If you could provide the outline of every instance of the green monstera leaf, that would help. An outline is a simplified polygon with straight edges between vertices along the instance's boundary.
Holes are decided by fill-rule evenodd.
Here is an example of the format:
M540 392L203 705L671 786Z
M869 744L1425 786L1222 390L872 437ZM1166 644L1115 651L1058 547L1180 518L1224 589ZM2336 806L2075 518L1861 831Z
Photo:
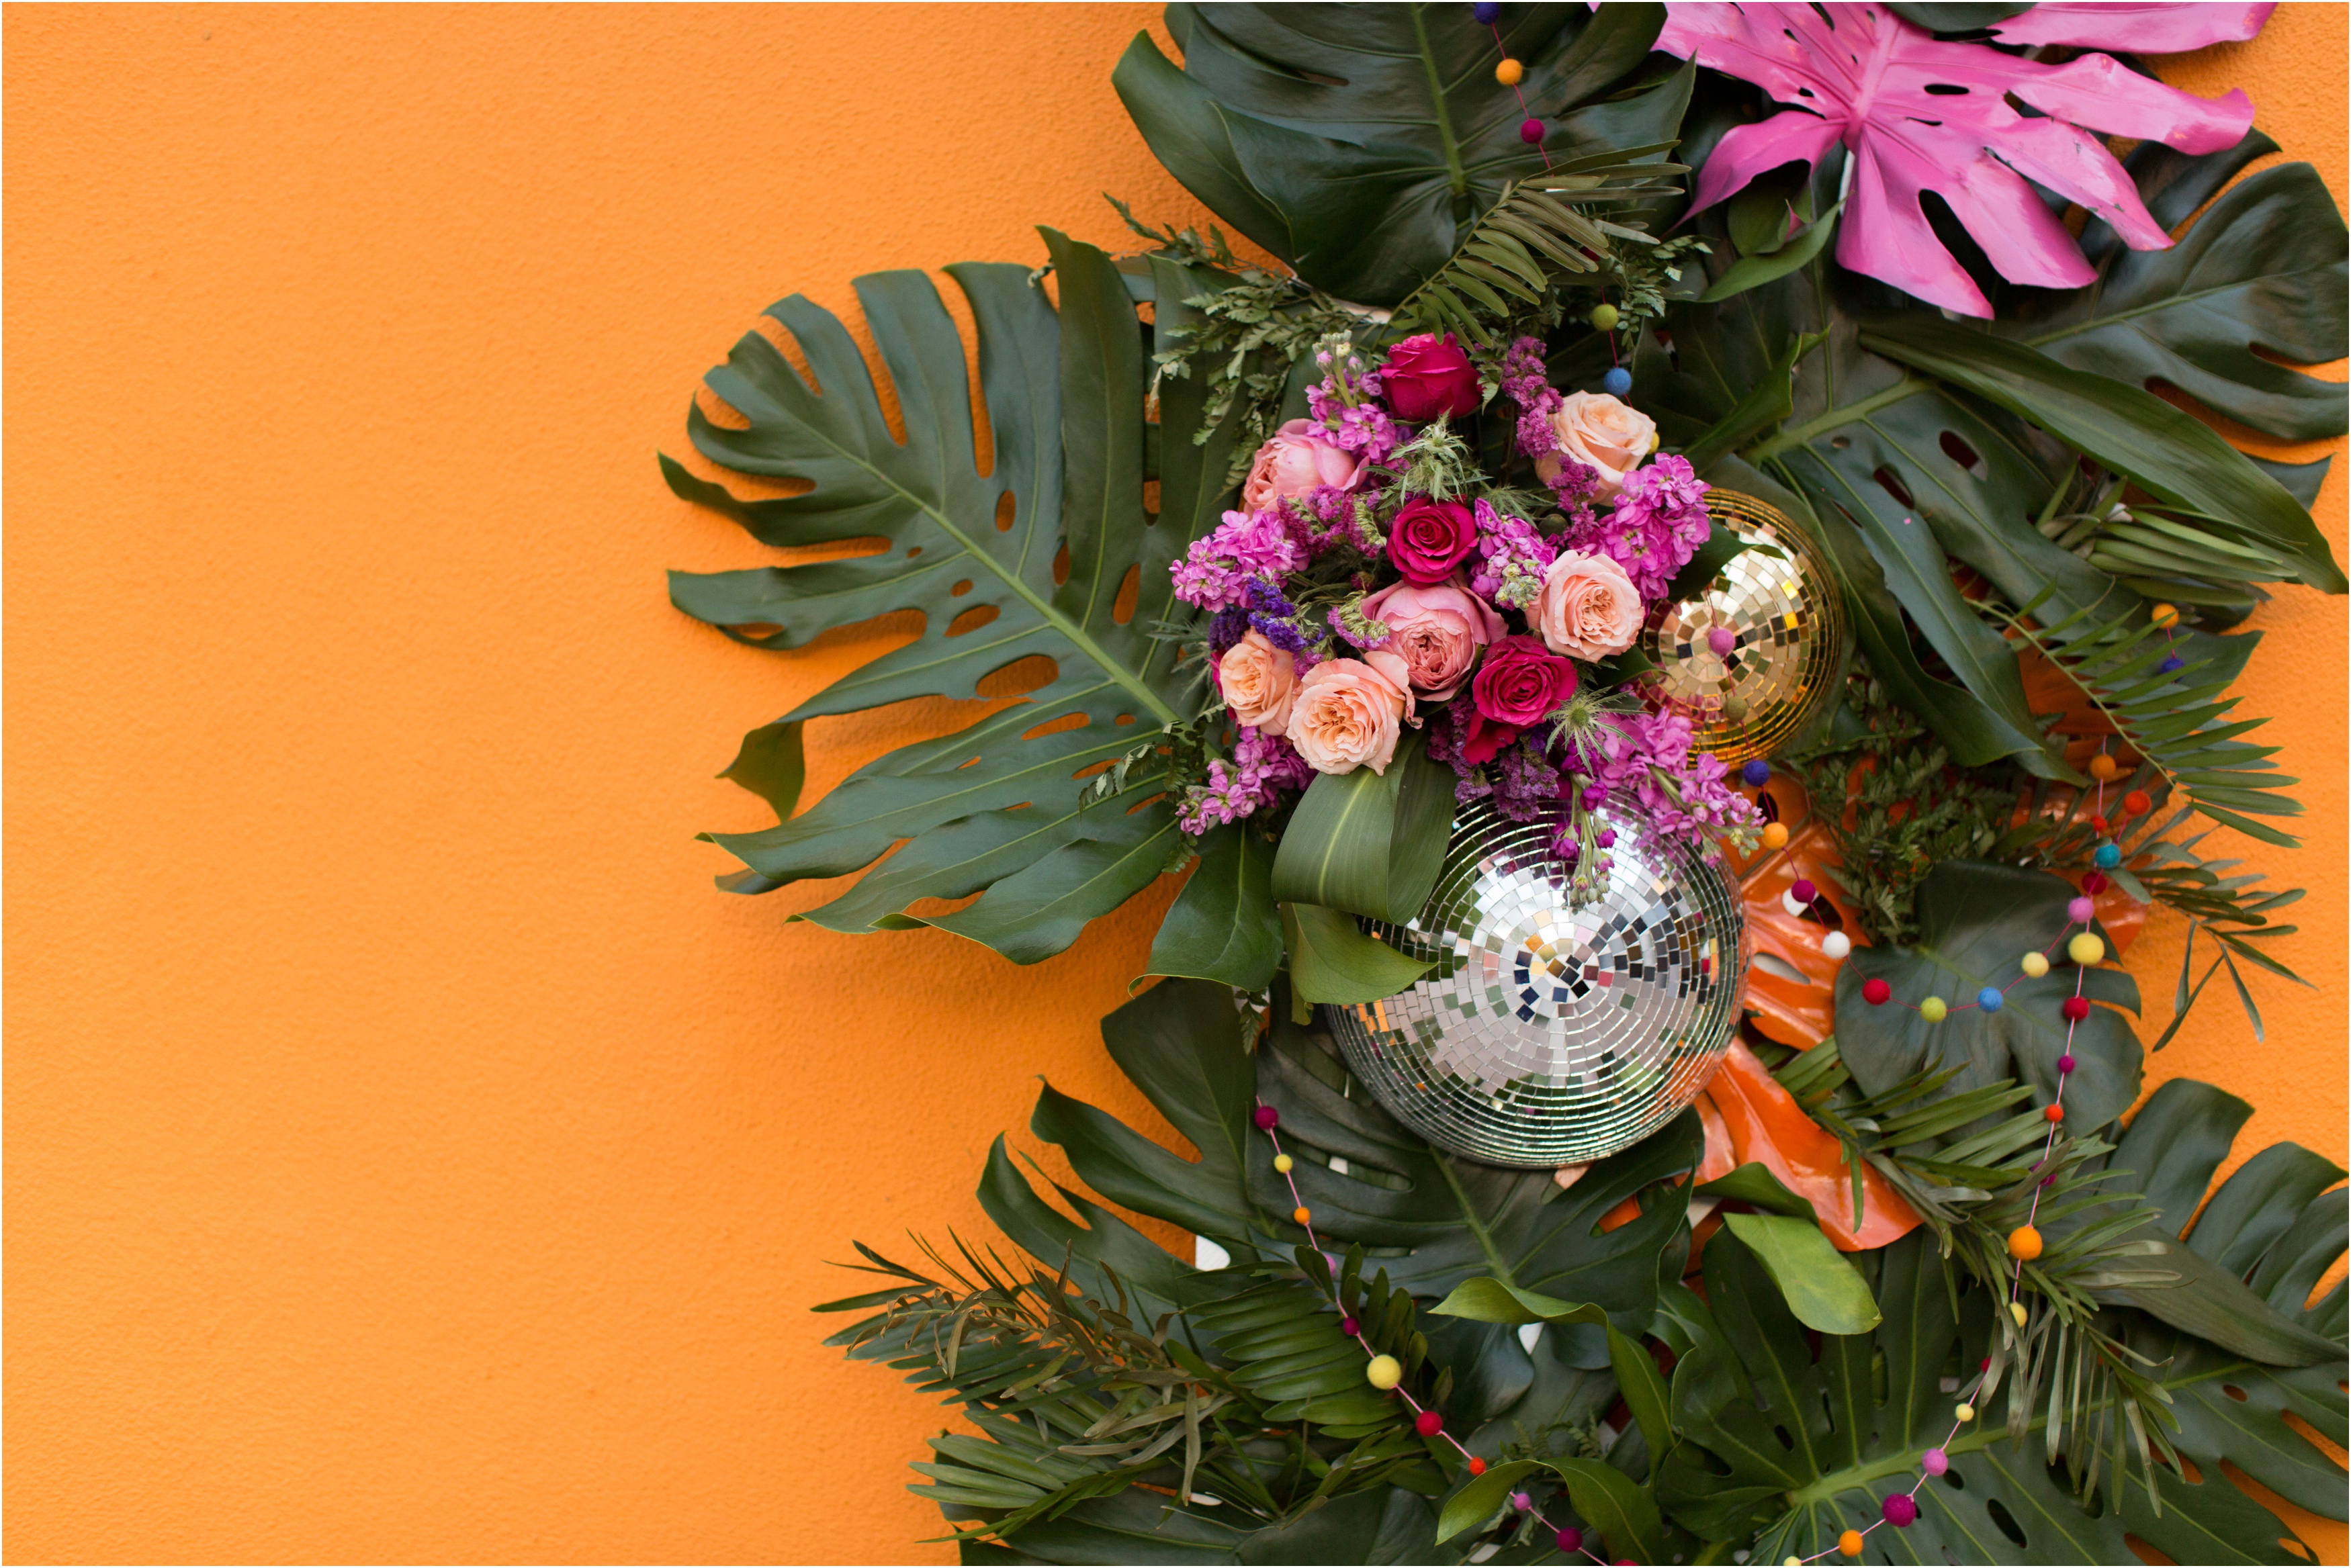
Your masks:
M2126 248L2102 221L2092 221L2082 241L2099 279L2085 290L2021 292L1997 329L2067 365L2145 387L2167 382L2241 423L2288 440L2314 441L2343 434L2347 425L2346 386L2288 367L2333 361L2351 351L2346 224L2315 169L2300 163L2267 168L2222 192L2221 187L2252 160L2278 150L2268 137L2255 130L2228 152L2191 158L2155 142L2143 143L2126 161L2158 224L2174 230L2218 193L2220 197L2171 249L2142 251Z
M1121 1068L1198 1155L1186 1160L1099 1109L1045 1087L1030 1130L1060 1147L1091 1192L1123 1209L1182 1226L1239 1255L1286 1251L1306 1238L1290 1218L1290 1185L1272 1168L1272 1147L1250 1122L1259 1102L1275 1108L1299 1195L1324 1247L1366 1246L1392 1285L1434 1302L1475 1275L1600 1309L1623 1334L1643 1333L1655 1313L1660 1261L1684 1227L1686 1191L1668 1183L1696 1165L1703 1146L1695 1115L1589 1170L1565 1189L1547 1171L1511 1170L1459 1159L1437 1150L1377 1108L1343 1071L1324 1034L1289 1023L1287 999L1277 992L1269 1032L1252 1053L1243 1036L1259 1026L1222 985L1167 981L1104 1020L1104 1042ZM1182 1292L1165 1252L1097 1202L1064 1189L1061 1195L1085 1222L1082 1228L1047 1203L998 1147L982 1189L982 1204L1007 1235L1035 1256L1110 1265L1128 1285L1173 1303ZM1533 1386L1542 1367L1504 1324L1426 1324L1437 1357L1465 1389L1455 1413L1461 1420L1498 1418ZM1597 1371L1609 1366L1607 1334L1586 1324L1551 1330L1553 1352L1566 1368ZM1637 1194L1642 1211L1605 1232L1599 1221Z
M1556 162L1674 141L1693 78L1687 67L1660 79L1639 77L1665 16L1661 5L1514 5L1499 22L1503 45L1527 67L1519 94L1496 80L1497 36L1462 4L1400 5L1173 5L1165 12L1169 32L1185 57L1180 69L1139 34L1113 76L1123 100L1159 161L1218 215L1329 294L1374 306L1394 306L1442 266L1510 180L1544 171L1543 154L1520 140L1521 119L1532 113L1552 128L1543 146Z
M2129 974L2112 968L2078 969L2058 952L2042 978L2023 977L2018 964L2025 953L2046 950L2066 927L2074 887L2055 876L2018 867L1947 860L1922 879L1917 905L1921 935L1915 948L1857 948L1837 976L1837 1042L1843 1060L1867 1093L1884 1094L1919 1072L1959 1068L1943 1092L1953 1095L2012 1078L2034 1088L2036 1107L2053 1099L2069 1032L2060 1004L2076 991L2096 1004L2070 1034L2076 1066L2065 1084L2068 1128L2094 1131L2116 1119L2138 1096L2142 1048L2116 1007L2138 1010L2138 988ZM1984 987L2011 987L1999 1012L1957 1006L1941 1023L1928 1023L1910 1007L1868 1005L1861 992L1871 979L1886 980L1896 997L1913 1004L1936 995L1953 1004L1970 1002Z
M1152 635L1176 605L1166 566L1217 518L1233 439L1229 429L1196 446L1201 400L1196 382L1172 381L1160 399L1159 512L1146 511L1145 342L1131 292L1105 254L1047 231L1060 293L1058 313L1024 268L991 264L949 267L974 311L993 457L980 472L963 344L933 285L918 272L867 275L855 286L894 391L906 439L895 439L859 349L838 318L796 295L769 312L804 355L813 384L765 336L747 335L707 385L747 423L737 429L693 411L688 433L701 454L737 472L813 484L789 498L744 501L664 460L671 486L777 547L873 541L879 552L815 564L672 576L676 606L757 647L793 649L834 628L910 608L925 617L920 636L838 680L777 722L796 742L802 721L922 697L975 698L1025 661L1048 660L1050 673L1022 702L867 763L816 804L761 832L712 835L751 868L727 885L747 892L859 870L906 842L843 896L800 917L840 930L869 931L924 922L975 939L1023 963L1062 950L1085 925L1160 876L1179 843L1171 805L1148 783L1089 801L1086 780L1160 728L1197 711L1198 672L1177 670L1176 646ZM1162 336L1189 319L1181 301L1201 287L1172 263L1156 262ZM979 900L949 915L906 916L914 901L984 891Z
M2220 1432L2199 1456L2200 1477L2162 1476L2159 1511L2136 1471L2118 1490L2113 1480L2119 1459L2109 1433L2102 1488L2085 1506L2049 1455L2037 1413L2021 1440L1989 1415L1966 1427L1955 1423L1957 1376L1985 1354L1997 1305L1973 1280L1956 1278L1922 1230L1866 1258L1885 1318L1873 1334L1808 1336L1758 1261L1728 1231L1709 1241L1703 1259L1712 1326L1674 1370L1674 1420L1686 1440L1667 1459L1658 1490L1676 1521L1712 1540L1746 1540L1755 1562L1833 1553L1840 1532L1876 1521L1886 1496L1913 1490L1926 1449L1945 1448L1949 1472L1917 1490L1917 1521L1905 1529L1880 1528L1868 1538L1867 1561L1971 1563L2133 1562L2132 1536L2182 1563L2304 1563L2290 1530L2223 1474L2219 1465L2257 1457L2258 1443ZM2177 1362L2150 1371L2176 1403L2228 1394L2243 1366L2222 1357ZM2340 1472L2329 1512L2342 1516Z

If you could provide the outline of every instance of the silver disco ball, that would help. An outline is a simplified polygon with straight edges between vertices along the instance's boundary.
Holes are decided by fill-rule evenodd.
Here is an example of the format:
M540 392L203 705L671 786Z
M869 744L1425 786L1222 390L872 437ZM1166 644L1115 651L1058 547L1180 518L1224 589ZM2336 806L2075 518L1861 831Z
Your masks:
M1350 1069L1392 1115L1441 1148L1479 1161L1544 1168L1596 1160L1653 1134L1687 1106L1713 1075L1731 1039L1750 951L1736 881L1710 843L1656 832L1633 802L1613 796L1594 815L1615 834L1609 869L1589 893L1571 901L1569 866L1550 853L1554 823L1511 824L1480 803L1462 812L1434 891L1421 917L1400 927L1368 920L1365 929L1402 952L1437 966L1412 988L1381 1002L1322 1009Z

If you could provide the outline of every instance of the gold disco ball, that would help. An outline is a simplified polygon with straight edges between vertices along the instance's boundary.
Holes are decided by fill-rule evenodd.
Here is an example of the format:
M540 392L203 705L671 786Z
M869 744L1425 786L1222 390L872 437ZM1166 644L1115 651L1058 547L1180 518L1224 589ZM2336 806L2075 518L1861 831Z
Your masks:
M1705 499L1710 516L1750 545L1726 562L1699 595L1659 607L1646 623L1638 648L1653 667L1641 674L1635 687L1648 708L1681 713L1693 726L1692 752L1711 752L1728 765L1772 753L1808 723L1829 696L1842 660L1846 631L1842 597L1818 545L1783 513L1752 497L1717 487Z
M1589 892L1571 896L1572 867L1551 853L1556 821L1512 824L1480 802L1462 811L1431 898L1418 919L1398 925L1367 920L1370 935L1434 968L1410 989L1374 1003L1323 1006L1322 1015L1351 1072L1390 1114L1442 1149L1489 1164L1542 1168L1598 1160L1658 1131L1686 1108L1713 1075L1731 1041L1750 954L1738 884L1708 840L1658 832L1629 796L1611 794L1594 815L1615 836L1607 867Z

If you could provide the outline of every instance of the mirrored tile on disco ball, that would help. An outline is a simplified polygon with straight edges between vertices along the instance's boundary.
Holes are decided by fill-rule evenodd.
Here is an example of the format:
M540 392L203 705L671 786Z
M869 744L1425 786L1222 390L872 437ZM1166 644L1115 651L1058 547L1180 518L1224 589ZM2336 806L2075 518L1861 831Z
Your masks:
M1510 824L1480 802L1463 810L1427 909L1404 927L1367 921L1372 935L1437 967L1416 985L1382 1002L1322 1009L1350 1069L1393 1115L1441 1147L1474 1159L1514 1167L1553 1167L1598 1159L1660 1129L1693 1100L1729 1048L1749 954L1736 882L1711 846L1656 833L1630 803L1611 798L1596 814L1616 835L1604 887L1581 906L1570 904L1568 867L1548 853L1553 824Z

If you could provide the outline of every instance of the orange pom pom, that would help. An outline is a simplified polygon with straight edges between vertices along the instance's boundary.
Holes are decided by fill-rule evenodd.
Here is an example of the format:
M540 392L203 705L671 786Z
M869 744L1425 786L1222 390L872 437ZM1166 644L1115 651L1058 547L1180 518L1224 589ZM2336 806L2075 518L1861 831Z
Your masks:
M2110 781L2118 776L2121 772L2120 765L2111 754L2101 753L2092 759L2087 769L2093 778L2102 781Z

